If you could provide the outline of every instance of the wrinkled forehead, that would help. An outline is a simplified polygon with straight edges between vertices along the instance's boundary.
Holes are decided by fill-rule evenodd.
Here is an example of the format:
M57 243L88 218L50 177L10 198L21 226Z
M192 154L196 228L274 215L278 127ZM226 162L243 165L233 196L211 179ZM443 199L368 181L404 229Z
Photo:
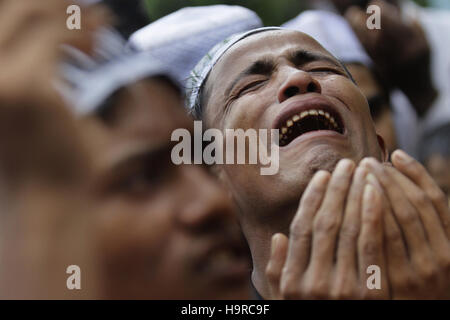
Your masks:
M306 34L298 31L282 29L283 30L272 30L252 35L238 42L226 52L216 64L211 72L206 85L207 90L211 90L216 82L222 84L226 82L229 78L241 72L254 62L263 59L268 59L276 61L287 56L291 53L302 50L328 56L337 61L334 57L315 40Z

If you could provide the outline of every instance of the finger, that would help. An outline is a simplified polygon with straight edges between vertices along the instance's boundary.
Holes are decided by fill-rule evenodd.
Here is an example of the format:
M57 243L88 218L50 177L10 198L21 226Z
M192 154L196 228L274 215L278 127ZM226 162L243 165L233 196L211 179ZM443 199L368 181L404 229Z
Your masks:
M318 171L308 185L302 196L298 210L291 224L289 238L289 245L288 254L285 266L283 270L283 278L292 281L297 281L308 265L310 257L313 219L316 213L319 208L323 198L331 175L326 171Z
M17 47L11 54L10 61L21 61L21 64L12 63L4 68L10 71L0 75L1 91L3 98L22 99L35 100L37 95L40 97L57 95L52 82L55 81L57 76L58 56L59 47L51 38L51 34L55 31L49 25L32 32L39 36L43 34L49 34L37 41L31 37L29 42L22 41L22 46ZM23 96L18 88L27 89L27 95ZM32 68L34 72L30 74L29 69ZM40 62L36 66L36 61ZM51 100L46 103L51 103Z
M17 46L41 38L48 39L48 34L42 29L47 25L52 25L51 33L54 39L56 34L58 34L57 40L59 44L64 43L75 47L89 53L92 46L92 37L93 33L99 26L104 25L109 21L104 10L99 7L82 7L83 25L81 30L68 30L66 23L67 16L66 9L70 5L67 1L53 0L48 0L44 3L35 1L23 0L21 1L7 1L5 5L1 6L0 12L6 12L8 17L15 17L11 18L0 19L0 46L3 52L7 49L9 50L18 51Z
M346 205L345 212L341 229L339 233L339 239L337 251L336 273L338 278L342 279L347 277L356 279L357 275L357 262L356 257L357 241L361 225L361 210L362 196L366 180L367 170L363 168L359 167L355 170Z
M386 259L387 269L391 293L391 297L400 297L405 295L405 283L407 283L413 274L413 270L409 260L405 243L402 233L395 219L391 209L388 209L384 216L384 235Z
M41 1L32 1L27 0L23 1L7 1L1 5L0 9L3 19L0 19L0 46L4 49L8 47L19 38L21 38L22 34L25 30L29 30L36 29L36 23L50 19L57 20L60 22L60 28L65 28L65 7L63 7L61 1L48 1L44 3Z
M82 22L82 26L80 30L75 29L64 33L64 37L63 42L74 47L83 52L89 55L93 54L95 41L96 32L104 26L108 27L114 23L113 20L112 15L105 6L89 6L87 7L81 7L81 13L83 18Z
M382 195L383 211L384 237L384 248L386 255L386 261L387 269L391 290L394 290L403 284L402 279L406 273L406 270L410 270L410 265L405 244L402 233L394 217L389 201L380 184L373 174L369 173L367 176L367 181L373 185ZM396 293L391 292L391 296Z
M367 17L365 12L360 8L356 6L350 6L346 11L344 15L347 20L352 28L353 28L358 38L363 36L366 35L367 31L368 31L366 25Z
M426 236L430 244L431 250L439 254L448 252L450 249L446 235L437 212L424 190L422 190L406 177L394 168L388 168L389 171L404 191L405 189L405 194L409 200L417 210L425 230Z
M345 17L363 46L367 50L370 55L372 55L381 35L381 30L369 30L366 25L367 19L367 14L363 10L356 6L351 6L345 13Z
M386 266L383 251L383 218L382 213L383 205L381 200L381 196L377 189L368 182L364 188L362 206L361 229L361 233L358 239L358 256L360 280L362 285L364 298L381 298L387 289L386 272ZM379 282L375 276L375 280L368 279L367 272L373 266L379 269L381 278ZM375 288L369 287L369 285L374 285Z
M311 269L319 273L327 273L331 270L335 256L336 244L337 236L341 225L344 208L345 203L350 186L353 172L355 165L353 161L346 159L342 159L337 165L329 182L327 190L322 204L314 220L313 233L313 242L311 258Z
M40 39L40 41L51 41L53 46L60 46L63 44L72 46L80 49L90 47L94 36L93 30L88 30L87 28L83 28L80 30L68 30L64 24L60 17L50 14L46 17L42 17L34 21L33 25L27 28L22 27L23 30L18 37L18 32L15 33L14 42L14 46L9 48L9 52L17 52L31 43L40 42L35 39Z
M436 209L447 236L450 240L450 211L448 203L448 200L443 192L421 164L401 150L396 150L392 156L392 161L396 168L410 179L425 192Z
M394 215L405 237L407 247L412 261L418 263L429 256L429 247L419 215L414 207L406 197L405 192L388 171L388 167L384 167L373 158L367 158L362 161L362 165L364 166L374 174L384 189L393 210Z
M281 299L280 288L280 281L283 268L286 260L288 247L288 239L284 234L279 233L272 236L271 252L271 256L268 264L266 268L266 274L269 284L270 289L271 297L263 297L266 299Z

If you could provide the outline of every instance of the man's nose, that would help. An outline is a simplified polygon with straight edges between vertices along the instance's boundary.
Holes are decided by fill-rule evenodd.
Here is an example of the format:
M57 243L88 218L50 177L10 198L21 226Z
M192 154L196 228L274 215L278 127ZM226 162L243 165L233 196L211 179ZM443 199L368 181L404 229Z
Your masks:
M321 87L318 81L315 79L307 72L299 70L289 71L287 78L280 88L278 94L278 98L279 104L290 98L296 95L308 93L321 93Z
M189 165L185 166L183 176L185 179L185 203L180 206L180 213L178 218L182 225L190 229L195 230L215 229L224 227L228 227L227 223L235 217L231 200L225 191L213 177L209 175L205 168L198 166Z

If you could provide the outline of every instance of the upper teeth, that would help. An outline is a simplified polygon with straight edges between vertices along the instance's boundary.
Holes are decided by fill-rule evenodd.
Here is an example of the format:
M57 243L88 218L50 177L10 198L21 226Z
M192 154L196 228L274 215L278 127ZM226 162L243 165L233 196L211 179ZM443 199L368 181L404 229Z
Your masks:
M285 134L288 132L288 128L292 127L294 123L310 115L314 115L315 116L319 115L323 116L328 119L333 126L337 129L338 127L337 122L334 117L327 112L323 110L317 109L312 109L308 111L304 111L298 114L293 115L292 117L287 120L286 120L285 124L281 129L281 139L286 139L286 138Z

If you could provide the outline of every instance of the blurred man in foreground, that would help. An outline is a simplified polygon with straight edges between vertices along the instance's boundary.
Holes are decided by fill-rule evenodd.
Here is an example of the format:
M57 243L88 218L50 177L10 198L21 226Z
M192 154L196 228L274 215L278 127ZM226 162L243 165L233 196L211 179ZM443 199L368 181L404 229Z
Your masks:
M90 212L86 202L86 190L89 174L86 151L83 147L74 119L53 87L54 83L58 78L58 62L63 58L59 46L64 42L87 52L93 44L88 30L103 22L96 11L84 11L85 31L70 32L65 27L67 3L57 0L48 0L44 2L25 1L2 1L0 13L0 58L3 71L0 77L0 200L0 253L1 257L0 278L0 298L37 298L41 299L56 298L92 298L96 296L97 278L92 239ZM83 273L82 290L68 290L66 283L68 266L75 264L87 272Z
M88 73L84 79L84 89L76 97L81 101L95 89L91 80L100 81L107 90L97 92L101 97L86 108L93 111L82 116L79 121L89 149L94 172L90 192L94 206L93 210L97 221L95 230L98 241L101 268L106 284L104 295L108 298L188 299L245 299L249 297L249 267L247 251L229 200L225 193L205 168L191 165L177 166L171 162L171 134L175 129L182 128L192 131L192 124L183 108L181 91L166 69L144 53L118 56L107 61Z
M98 68L90 69L89 76L102 76L104 81L84 92L90 99L78 96L80 103L97 101L90 114L75 120L68 109L79 110L78 106L64 103L53 88L55 82L63 82L56 71L62 60L60 45L64 43L75 47L65 52L79 52L78 57L90 57L77 49L96 48L89 35L68 32L65 28L65 6L60 0L50 1L34 6L32 0L26 5L16 7L16 1L4 1L1 22L17 23L17 28L1 30L0 42L2 65L10 67L9 79L0 83L0 119L2 127L0 196L1 214L0 252L2 263L0 270L0 295L4 298L47 298L200 299L244 299L249 297L248 279L249 270L245 244L238 229L229 200L226 195L204 168L196 166L174 166L170 160L170 133L175 128L190 128L191 124L181 105L182 97L179 89L163 66L144 57L126 56L114 57ZM70 264L81 268L81 290L68 290L66 269ZM128 67L138 62L139 70L125 68L125 73L108 73L116 67ZM27 24L32 15L36 24ZM29 70L34 70L31 80Z

